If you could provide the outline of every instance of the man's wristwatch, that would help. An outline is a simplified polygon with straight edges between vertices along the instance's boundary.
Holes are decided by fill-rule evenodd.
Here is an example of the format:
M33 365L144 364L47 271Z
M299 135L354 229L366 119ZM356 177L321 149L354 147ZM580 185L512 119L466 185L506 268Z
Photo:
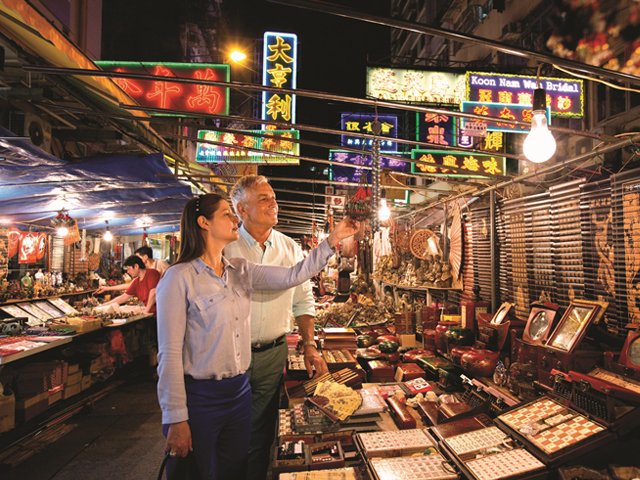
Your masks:
M303 349L306 346L315 346L313 347L317 348L317 343L314 341L305 341L302 343Z

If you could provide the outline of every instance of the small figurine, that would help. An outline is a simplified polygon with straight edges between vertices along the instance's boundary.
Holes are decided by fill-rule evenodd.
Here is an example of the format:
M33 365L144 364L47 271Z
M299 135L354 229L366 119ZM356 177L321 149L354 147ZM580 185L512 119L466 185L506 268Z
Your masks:
M27 271L25 275L21 280L22 285L24 289L29 290L32 288L33 284L33 279L30 274L31 273Z
M44 273L43 275L42 269L38 269L34 276L35 280L41 282L43 282L44 278Z

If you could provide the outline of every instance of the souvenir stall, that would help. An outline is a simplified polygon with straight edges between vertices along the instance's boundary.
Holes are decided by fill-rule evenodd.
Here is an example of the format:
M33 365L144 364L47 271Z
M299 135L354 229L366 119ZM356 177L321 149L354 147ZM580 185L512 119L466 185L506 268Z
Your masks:
M640 445L640 323L636 311L634 226L637 221L638 192L633 187L640 182L640 170L631 170L603 179L580 178L556 183L545 192L513 199L486 194L473 202L443 201L421 216L375 218L375 187L353 189L345 210L364 224L362 237L339 253L339 257L358 253L357 268L350 274L350 295L341 295L340 279L324 278L326 296L318 299L317 334L330 373L309 381L301 354L290 351L273 468L283 478L301 478L285 472L310 472L302 478L330 478L311 474L317 469L340 469L340 478L417 479L592 478L606 469L614 479L638 471L633 453ZM373 258L363 261L368 242L389 242L373 248Z
M124 283L122 268L123 256L143 244L152 244L161 252L175 251L176 243L164 238L174 236L182 207L191 194L190 188L173 179L159 179L156 175L170 173L162 156L99 158L67 164L21 141L16 141L12 148L2 148L7 161L0 167L3 224L0 230L0 386L0 445L6 447L44 421L98 398L113 384L140 368L155 363L155 315L145 313L135 296L129 305L100 307L106 297L94 294L100 286Z

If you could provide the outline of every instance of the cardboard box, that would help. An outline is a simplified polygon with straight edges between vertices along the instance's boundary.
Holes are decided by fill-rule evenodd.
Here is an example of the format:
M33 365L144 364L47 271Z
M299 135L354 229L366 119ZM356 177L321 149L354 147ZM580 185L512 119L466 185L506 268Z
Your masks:
M5 391L4 395L0 395L0 433L10 430L15 427L15 416L16 406L15 396L11 390L7 388Z
M75 373L79 371L79 364L77 363L73 363L75 364L69 364L68 367L68 374L70 375Z
M52 405L58 401L62 399L63 391L64 391L64 387L62 384L61 386L51 390L49 390L48 395L48 406Z
M78 371L75 372L68 375L67 381L65 385L66 388L73 385L80 384L82 380L82 372L78 370Z
M20 398L16 399L16 421L21 422L25 422L33 418L46 410L49 406L49 396L48 391L46 391L34 396L26 398Z
M87 375L82 377L81 386L81 390L83 391L90 387L91 385L91 376L89 375Z
M81 383L76 383L76 384L66 387L62 392L62 399L66 399L70 397L78 394L82 391L82 387Z
M400 346L407 347L413 347L420 346L422 345L418 343L416 339L416 335L414 334L401 334L397 335L399 342Z

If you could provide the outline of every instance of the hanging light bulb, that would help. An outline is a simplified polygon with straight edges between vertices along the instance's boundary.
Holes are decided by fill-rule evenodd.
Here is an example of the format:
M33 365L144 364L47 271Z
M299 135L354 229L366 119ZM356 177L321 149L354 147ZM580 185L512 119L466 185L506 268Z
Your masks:
M61 226L57 229L57 233L58 235L63 237L67 235L68 233L68 228L65 226Z
M541 163L547 161L555 154L556 148L556 143L555 139L548 128L546 116L546 93L544 89L539 88L534 90L532 111L533 115L531 130L524 142L523 147L523 153L528 160L535 163Z
M105 221L106 225L106 231L104 235L103 234L103 239L108 242L112 240L113 237L109 229L108 222L109 221Z

